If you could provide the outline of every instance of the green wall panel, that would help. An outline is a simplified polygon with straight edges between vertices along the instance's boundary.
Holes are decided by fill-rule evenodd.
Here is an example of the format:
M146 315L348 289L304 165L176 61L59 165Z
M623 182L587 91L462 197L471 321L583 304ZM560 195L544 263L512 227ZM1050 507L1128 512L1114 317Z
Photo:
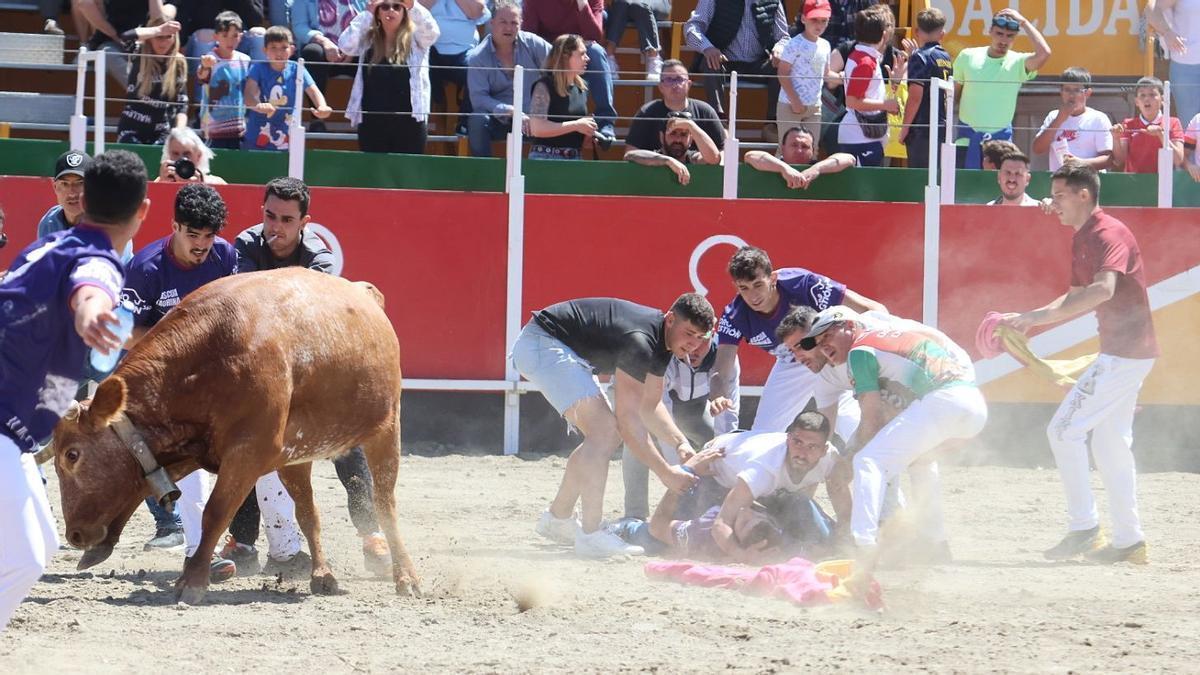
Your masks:
M468 158L449 156L375 154L351 151L312 150L305 153L305 176L308 184L319 186L396 188L408 189L503 192L505 160L490 158Z
M926 171L915 169L854 168L835 174L821 176L807 189L789 189L778 174L762 172L744 164L739 169L739 197L751 198L903 202L923 202L924 188L928 175Z
M718 166L689 166L691 179L687 186L680 185L674 173L665 167L647 167L625 162L604 161L524 160L523 165L527 193L548 194L611 195L699 197L720 197L722 190L722 168Z

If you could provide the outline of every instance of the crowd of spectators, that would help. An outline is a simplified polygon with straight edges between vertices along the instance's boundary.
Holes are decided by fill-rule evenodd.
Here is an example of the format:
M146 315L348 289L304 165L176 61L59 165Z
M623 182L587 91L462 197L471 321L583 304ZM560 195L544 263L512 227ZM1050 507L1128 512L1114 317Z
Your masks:
M1018 94L1052 55L1050 43L1017 9L1003 9L990 20L988 44L951 54L941 45L947 17L935 7L918 13L911 39L899 39L891 5L880 0L804 0L790 23L784 0L698 0L682 32L692 60L664 60L657 22L671 15L670 0L586 0L176 0L71 0L74 20L87 48L107 50L109 73L126 87L117 141L161 145L190 123L210 149L287 150L291 127L305 115L304 100L295 100L297 76L311 112L308 131L322 132L332 111L323 94L332 75L354 78L344 113L365 152L424 153L434 106L448 106L451 88L459 116L444 127L467 139L471 156L490 156L493 143L513 130L513 67L525 67L521 129L529 140L531 159L581 159L587 146L607 150L617 136L613 92L618 44L632 25L647 77L662 95L636 111L625 140L627 161L667 168L684 184L691 178L686 165L723 163L728 75L736 70L743 83L766 85L767 107L739 117L764 120L763 139L777 143L776 152L750 152L743 160L756 169L778 173L791 188L807 188L818 176L856 166L928 166L931 98L939 96L939 127L945 127L947 94L930 86L931 78L955 78L957 162L960 168L1000 167L1004 162L985 160L985 142L1012 140ZM1200 57L1187 46L1200 39L1200 18L1188 3L1160 0L1148 6L1147 20L1160 32L1180 84L1173 95L1180 118L1163 111L1163 82L1149 76L1137 81L1134 114L1116 122L1087 104L1092 92L1092 75L1078 66L1060 74L1062 106L1048 112L1027 153L1015 148L1013 163L1028 168L1028 156L1047 156L1051 171L1072 157L1101 170L1154 173L1165 135L1175 168L1185 168L1200 181L1200 163L1189 150L1200 131ZM41 8L47 33L61 33L57 5L47 0ZM1014 51L1017 36L1026 35L1034 51ZM689 97L693 81L704 86L704 101ZM1000 178L1002 189L1021 181Z

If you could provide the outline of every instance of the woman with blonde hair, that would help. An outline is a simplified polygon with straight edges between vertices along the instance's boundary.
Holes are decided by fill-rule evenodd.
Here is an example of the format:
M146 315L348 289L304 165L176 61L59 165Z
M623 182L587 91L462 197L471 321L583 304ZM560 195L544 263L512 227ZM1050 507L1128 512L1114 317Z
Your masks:
M162 144L172 128L187 125L187 69L185 57L180 53L179 23L169 20L160 13L154 12L145 27L128 32L136 39L127 85L126 104L117 123L117 143ZM151 3L152 11L156 3Z
M357 15L339 38L338 46L345 54L358 57L358 66L345 116L358 131L360 151L369 152L420 154L424 151L428 133L427 120L430 108L429 50L440 35L440 29L428 9L413 0L370 0L366 9Z
M588 64L587 47L582 37L576 34L565 34L555 39L545 64L545 75L534 84L527 123L527 133L534 137L529 155L529 159L579 159L584 138L596 134L597 124L587 111L587 87L582 76Z

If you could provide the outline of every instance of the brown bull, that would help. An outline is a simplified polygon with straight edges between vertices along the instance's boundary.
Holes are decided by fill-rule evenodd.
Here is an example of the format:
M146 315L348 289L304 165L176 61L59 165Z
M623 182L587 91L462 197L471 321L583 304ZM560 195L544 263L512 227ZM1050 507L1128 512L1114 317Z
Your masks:
M417 593L417 576L399 535L394 495L400 452L400 375L398 342L377 290L306 269L291 268L229 277L212 282L189 295L135 345L114 373L100 384L94 399L63 419L55 431L55 465L60 483L67 538L72 545L89 550L92 565L108 555L127 521L149 492L161 497L165 490L147 477L155 461L175 480L200 467L219 475L204 512L199 552L211 551L258 478L275 469L295 501L298 522L309 543L312 561L311 587L315 593L333 593L338 586L323 552L310 478L312 460L332 457L361 444L375 481L375 506L392 554L397 593ZM179 598L192 604L202 599L210 579L208 555L194 555L175 588ZM138 462L134 451L143 439L154 457Z

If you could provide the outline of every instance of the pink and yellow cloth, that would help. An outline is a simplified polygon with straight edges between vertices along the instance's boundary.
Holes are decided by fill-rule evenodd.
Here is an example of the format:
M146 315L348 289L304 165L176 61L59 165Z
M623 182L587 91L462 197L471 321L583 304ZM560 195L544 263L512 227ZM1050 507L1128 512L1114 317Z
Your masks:
M989 312L979 326L976 336L976 347L982 356L988 359L1007 352L1019 362L1060 387L1069 388L1075 384L1079 376L1094 362L1098 355L1094 353L1069 360L1041 359L1030 349L1027 336L1003 323L1003 315L997 312Z
M828 561L817 565L803 558L796 557L781 564L767 565L760 568L724 566L682 561L652 561L645 564L644 570L647 577L656 580L673 581L687 585L730 589L757 596L785 599L799 606L822 605L854 599L841 585L842 579L850 573L850 561ZM869 608L878 609L883 606L881 587L873 580L864 602Z

